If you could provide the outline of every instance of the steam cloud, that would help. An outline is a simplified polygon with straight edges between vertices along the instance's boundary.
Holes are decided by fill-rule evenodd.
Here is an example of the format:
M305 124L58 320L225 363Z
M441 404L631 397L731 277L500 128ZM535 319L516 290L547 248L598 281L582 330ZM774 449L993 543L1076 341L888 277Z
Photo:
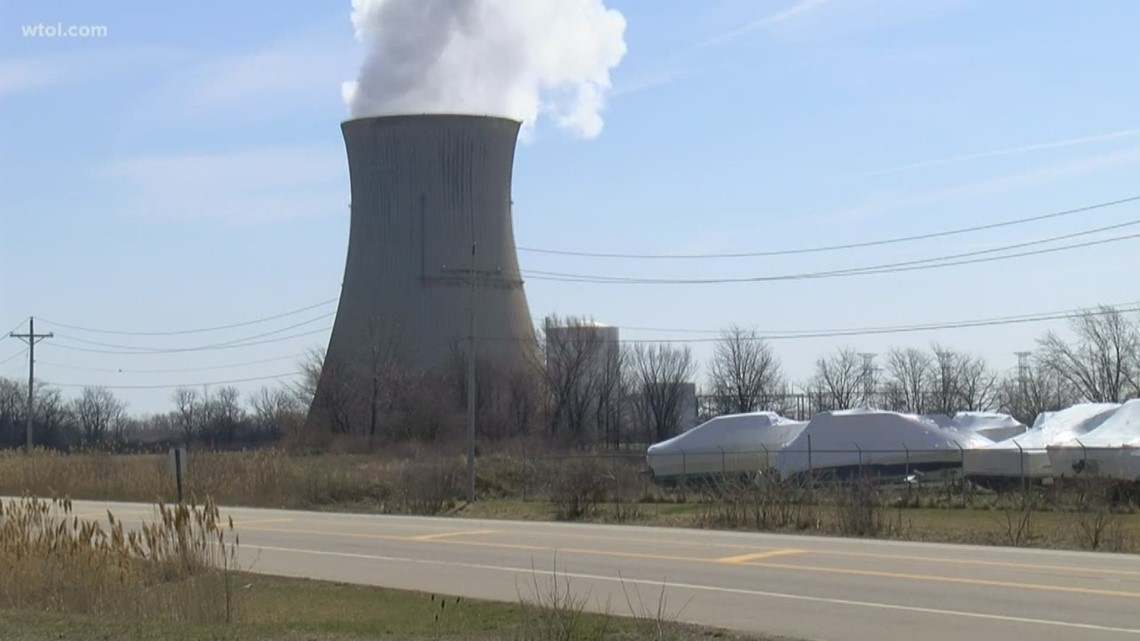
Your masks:
M353 0L352 20L357 38L370 48L356 82L345 83L343 93L352 118L411 113L460 113L503 116L521 120L528 131L540 116L551 118L557 125L588 138L598 136L603 126L601 115L606 90L610 88L610 71L625 56L625 19L618 11L606 8L602 0Z

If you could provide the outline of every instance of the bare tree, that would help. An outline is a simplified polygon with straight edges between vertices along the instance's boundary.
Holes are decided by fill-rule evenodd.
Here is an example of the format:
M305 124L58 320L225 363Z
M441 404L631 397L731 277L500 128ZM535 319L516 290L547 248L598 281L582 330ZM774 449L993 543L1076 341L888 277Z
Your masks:
M382 416L390 416L394 410L396 391L399 386L398 380L400 367L398 356L399 336L395 330L386 331L379 319L374 319L368 324L367 339L369 347L368 360L369 391L368 414L368 435L370 439L375 439Z
M852 408L861 397L864 378L864 368L862 359L854 349L844 346L830 356L817 359L815 373L811 383L812 393L817 399L817 404L821 410L839 410Z
M958 409L968 411L980 411L993 409L998 401L998 376L989 366L985 359L979 356L964 355L959 361L958 374Z
M202 392L202 415L203 419L202 432L211 447L218 447L228 445L233 443L246 418L245 412L240 403L240 391L234 386L225 386L212 393L207 389Z
M540 410L540 386L531 375L529 371L517 369L510 371L506 381L508 398L508 411L509 421L506 436L519 436L529 434L532 426L535 422Z
M280 387L275 388L263 387L250 396L250 405L253 411L253 420L256 430L261 434L274 437L284 433L291 427L299 423L301 419L302 409L295 396L285 389Z
M310 408L311 427L328 430L332 434L348 434L352 431L353 421L353 411L357 398L349 373L343 363L332 361L326 357L325 349L310 351L299 365L301 370L301 380L293 387L293 392L302 404Z
M961 354L936 343L931 346L933 362L929 399L927 411L947 415L953 415L958 407L959 391L958 387L959 379L958 375L961 359Z
M887 356L885 392L887 405L890 410L914 413L927 413L927 392L932 376L932 359L924 352L916 348L892 348Z
M327 351L323 348L309 350L298 364L301 376L291 387L291 391L302 406L309 407L313 404L317 394Z
M73 445L78 439L72 408L65 402L59 389L49 387L45 384L37 383L35 408L36 440L38 445L61 449Z
M6 378L0 378L0 445L14 447L24 442L23 427L25 423L24 414L26 410L26 390L17 381Z
M766 406L783 383L781 365L772 348L754 331L733 325L723 331L717 342L709 371L709 385L713 400L713 411L717 414L754 412Z
M625 409L628 397L627 380L625 375L626 365L626 353L616 343L605 347L597 378L597 398L595 423L606 442L616 448L620 448L623 441L622 427L626 413Z
M202 406L198 392L194 389L182 387L175 390L172 397L175 407L176 424L181 435L184 445L189 446L198 434L202 423Z
M1056 411L1073 404L1078 400L1078 394L1070 383L1050 368L1042 366L1038 361L1032 360L1023 371L1006 377L998 384L997 395L997 404L1000 410L1008 413L1024 424L1031 425L1041 413L1048 411Z
M611 344L593 322L584 318L550 316L544 320L539 336L543 359L542 369L551 405L549 415L552 435L568 437L580 445L595 440L597 427L595 422L599 409L599 388L612 381L606 367L611 363L610 351L619 349L619 345Z
M1101 306L1097 310L1084 313L1072 318L1070 324L1076 339L1070 344L1052 331L1039 340L1039 357L1041 365L1069 382L1083 398L1091 402L1122 402L1138 393L1140 386L1140 329L1135 322L1113 307Z
M89 445L102 445L120 434L125 411L125 404L114 396L107 388L90 386L83 388L80 396L73 401L73 411L82 433L84 442Z
M639 400L640 413L648 428L650 437L656 441L668 439L677 433L684 418L687 392L694 384L690 382L696 372L696 364L688 347L675 347L665 344L642 344L634 345L628 356L629 370L635 394Z

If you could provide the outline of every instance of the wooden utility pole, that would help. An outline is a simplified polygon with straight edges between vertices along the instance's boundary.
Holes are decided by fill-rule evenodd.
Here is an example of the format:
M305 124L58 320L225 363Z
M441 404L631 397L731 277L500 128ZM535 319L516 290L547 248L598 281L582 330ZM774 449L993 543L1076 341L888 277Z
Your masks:
M53 333L36 334L34 327L34 317L29 317L29 329L27 334L17 334L13 331L9 336L22 340L29 345L29 365L26 434L26 451L29 455L33 448L34 394L34 379L35 345L42 340L53 337Z

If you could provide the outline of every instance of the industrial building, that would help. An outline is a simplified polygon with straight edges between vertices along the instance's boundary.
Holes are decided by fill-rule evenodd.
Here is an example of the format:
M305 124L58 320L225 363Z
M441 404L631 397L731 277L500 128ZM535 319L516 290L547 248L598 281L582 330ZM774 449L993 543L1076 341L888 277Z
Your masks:
M376 362L394 362L409 370L431 370L449 366L465 355L472 324L478 337L476 359L503 368L524 368L536 363L536 341L516 255L511 208L511 188L514 156L521 122L504 118L467 115L400 115L355 119L342 123L351 185L351 222L341 296L309 422L325 420L330 397L350 398L338 412L350 411L352 423L363 419Z

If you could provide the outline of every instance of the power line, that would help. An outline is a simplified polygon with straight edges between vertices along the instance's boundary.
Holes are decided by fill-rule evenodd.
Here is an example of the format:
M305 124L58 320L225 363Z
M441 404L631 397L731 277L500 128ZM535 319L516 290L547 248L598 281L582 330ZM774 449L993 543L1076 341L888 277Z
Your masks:
M49 362L39 361L40 365L66 370L103 373L130 374L159 374L182 373L223 370L286 360L293 360L303 358L305 354L295 354L293 355L283 356L223 365L168 369L134 369L81 367Z
M538 271L525 271L529 278L548 281L603 284L626 284L695 285L766 282L815 279L908 272L954 266L977 264L1047 254L1123 241L1140 237L1140 233L1098 240L999 256L961 260L949 260L958 256L967 256L1006 250L1016 247L1055 241L1057 238L1043 240L974 252L910 261L836 270L767 276L693 279L664 279L633 277L615 277L585 274L573 274ZM1128 225L1140 224L1140 221L1132 221ZM936 261L947 261L936 264L928 264ZM1094 232L1080 232L1079 235Z
M25 349L3 360L0 360L0 366L4 365L14 360L27 354L28 350Z
M46 383L50 386L65 388L103 387L107 389L134 390L159 389L173 389L185 387L204 387L280 379L300 375L300 372L292 372L265 376L207 382L173 384L169 385L120 385L116 386L98 385L89 385L69 383Z
M336 302L340 299L337 297L283 313L247 321L218 326L181 330L155 331L125 331L91 328L63 323L41 318L41 320L57 327L92 333L133 336L165 336L195 334L236 328L259 324L291 316Z
M754 252L690 254L631 254L590 252L527 247L518 247L519 251L542 254L583 257L629 259L664 260L718 259L779 256L828 252L873 247L939 238L983 231L1058 218L1134 202L1140 201L1140 195L1125 198L1067 210L983 225L953 229L916 235L889 238L863 242Z
M7 358L0 362L0 365L3 365L25 356L28 354L28 350L25 349ZM3 372L0 377L7 377L13 375L22 365L21 363L17 363L14 367L11 367Z
M85 339L64 334L59 334L59 337L83 344L127 350L131 350L134 353L165 353L208 350L241 345L250 341L278 334L323 320L336 314L329 313L296 324L255 335L214 344L190 347L172 348L144 347L112 343L107 343Z
M2 335L0 335L0 342L4 342L3 341L13 337L12 335L21 327L22 327L25 321L21 321L10 330Z
M1069 317L1086 313L1094 315L1099 315L1112 312L1102 312L1099 308L1107 308L1124 313L1140 310L1140 301L1128 301L1128 302L1099 305L1095 308L1082 307L1060 310L959 321L949 321L951 325L966 323L984 324L992 322L1050 320L1059 317ZM926 323L897 326L878 326L855 328L823 328L808 330L782 330L742 328L752 334L764 337L775 338L784 335L794 337L806 333L814 335L821 333L876 332L900 329L919 328L939 329L945 327L946 323ZM724 329L666 328L631 327L616 325L622 330L652 331L720 335Z
M1069 319L1082 314L1097 316L1112 313L1131 313L1140 312L1140 302L1133 302L1123 306L1102 306L1110 309L1096 309L1080 308L1072 310L992 318L909 325L819 330L802 330L779 332L755 332L744 340L759 341L794 340L888 334L900 334L934 330L971 328L1010 325ZM722 340L718 337L681 339L671 338L622 339L621 343L665 343L688 344L713 343ZM488 340L504 341L517 339L493 338Z
M147 356L164 354L241 348L276 343L330 331L331 327L323 328L272 339L236 344L213 346L203 346L195 348L186 348L167 350L141 351L121 351L78 347L55 342L54 347L73 351L102 354L115 355Z

